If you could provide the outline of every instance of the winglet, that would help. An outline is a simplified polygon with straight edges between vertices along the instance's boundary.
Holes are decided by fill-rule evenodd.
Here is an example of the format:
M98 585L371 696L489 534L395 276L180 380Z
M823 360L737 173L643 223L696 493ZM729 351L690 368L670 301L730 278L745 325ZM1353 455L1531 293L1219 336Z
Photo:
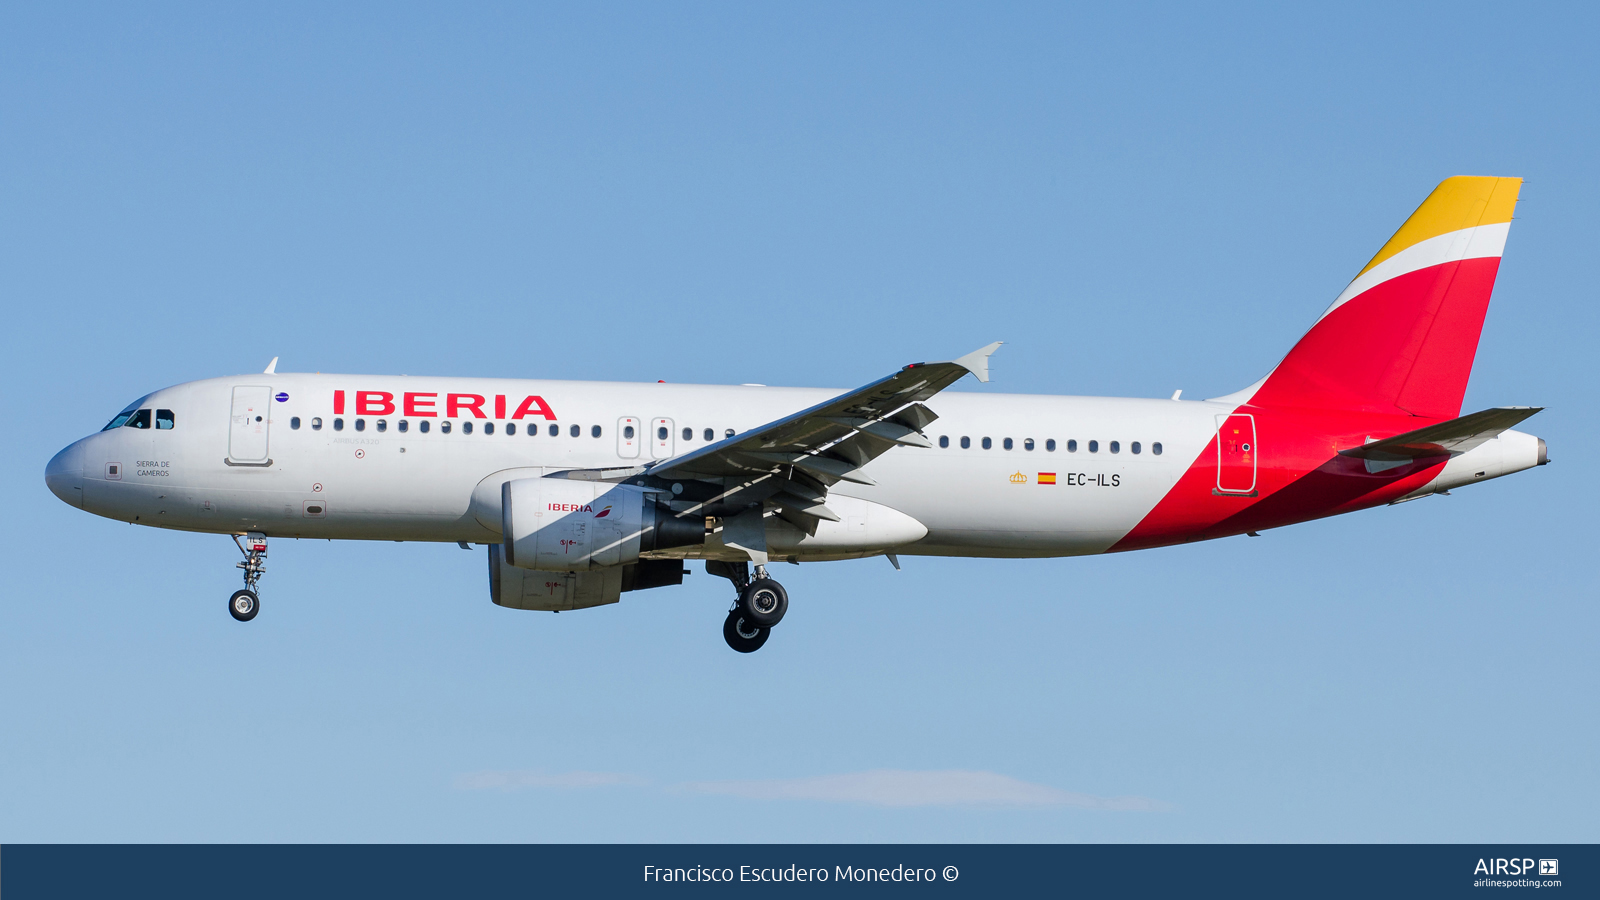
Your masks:
M979 381L985 383L989 382L988 359L1004 342L995 342L953 361L956 365L960 365L976 376Z
M263 374L275 374L275 369L278 362L278 357L275 356L264 370Z

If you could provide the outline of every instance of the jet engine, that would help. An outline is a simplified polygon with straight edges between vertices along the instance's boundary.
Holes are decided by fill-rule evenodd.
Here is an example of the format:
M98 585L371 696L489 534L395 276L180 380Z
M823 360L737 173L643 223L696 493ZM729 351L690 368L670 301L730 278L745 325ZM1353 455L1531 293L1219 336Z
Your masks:
M533 478L508 481L502 487L501 513L504 563L517 568L553 572L581 573L638 563L641 553L702 544L706 533L703 517L675 518L668 507L656 501L657 492L630 485L551 478Z

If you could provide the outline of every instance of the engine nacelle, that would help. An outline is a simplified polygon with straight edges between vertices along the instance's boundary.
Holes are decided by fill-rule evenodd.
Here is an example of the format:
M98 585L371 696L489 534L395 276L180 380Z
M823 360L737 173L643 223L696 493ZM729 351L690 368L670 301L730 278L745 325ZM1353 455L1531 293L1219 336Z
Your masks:
M538 571L509 566L504 561L502 544L489 544L488 559L491 599L499 606L520 610L563 611L587 608L618 602L622 593L681 584L686 571L680 559L642 560L635 564L606 568L583 573Z
M657 492L633 486L555 478L533 478L509 481L502 486L501 504L504 563L517 568L553 572L587 572L637 563L644 552L702 544L705 539L704 518L679 519L655 499Z
M503 607L526 610L559 611L588 608L618 602L624 587L624 567L616 567L585 573L535 571L510 566L505 563L502 545L493 544L488 547L488 556L491 596L494 603ZM674 566L682 566L676 560Z

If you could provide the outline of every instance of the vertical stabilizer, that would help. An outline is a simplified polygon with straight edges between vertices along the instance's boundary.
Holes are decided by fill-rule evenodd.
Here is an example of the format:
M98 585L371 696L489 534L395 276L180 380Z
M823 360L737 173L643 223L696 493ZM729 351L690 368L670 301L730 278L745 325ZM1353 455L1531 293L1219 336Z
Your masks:
M1458 416L1520 188L1521 178L1453 177L1442 182L1363 269L1264 381L1228 399L1264 406L1292 406L1347 409L1447 419Z

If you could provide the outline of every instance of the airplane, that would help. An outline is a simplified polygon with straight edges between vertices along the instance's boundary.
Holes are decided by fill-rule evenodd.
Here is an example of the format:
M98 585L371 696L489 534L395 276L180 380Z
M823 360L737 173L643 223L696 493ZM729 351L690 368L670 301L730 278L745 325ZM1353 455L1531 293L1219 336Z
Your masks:
M244 587L229 598L229 612L240 622L256 617L269 538L427 541L485 545L491 601L504 608L560 612L617 603L624 593L681 584L688 559L732 583L735 595L722 627L727 645L744 654L760 648L787 613L788 598L771 565L882 556L899 568L899 556L1060 557L1137 550L1237 535L1430 496L1548 463L1546 441L1512 428L1541 409L1508 405L1461 416L1461 405L1521 184L1520 178L1452 177L1441 183L1267 376L1238 392L1206 400L940 393L969 374L986 383L994 343L948 362L915 363L852 391L778 387L276 373L276 357L263 373L189 382L145 395L49 460L46 486L67 504L110 519L175 530L230 535L241 552Z

